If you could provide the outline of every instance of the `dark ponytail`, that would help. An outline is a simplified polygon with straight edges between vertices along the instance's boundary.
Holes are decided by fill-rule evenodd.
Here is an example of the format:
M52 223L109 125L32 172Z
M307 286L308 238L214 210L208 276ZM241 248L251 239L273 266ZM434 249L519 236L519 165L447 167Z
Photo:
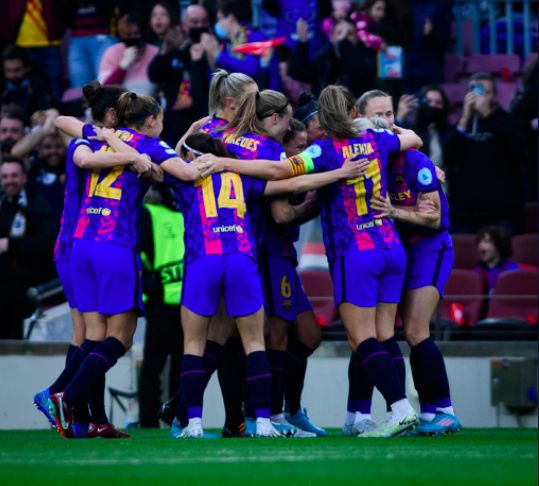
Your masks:
M96 79L89 84L82 87L82 89L85 105L91 109L92 119L97 122L102 123L109 108L115 108L119 98L126 90L120 87L114 86L102 86Z

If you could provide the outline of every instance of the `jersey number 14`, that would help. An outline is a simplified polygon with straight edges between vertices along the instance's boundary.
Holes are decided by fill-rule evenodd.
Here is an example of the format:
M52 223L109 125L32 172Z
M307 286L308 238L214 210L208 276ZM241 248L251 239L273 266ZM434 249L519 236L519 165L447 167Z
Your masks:
M218 213L218 208L228 208L236 210L238 217L244 218L246 210L246 205L244 197L242 181L239 175L235 173L225 172L220 174L221 180L221 187L216 201L212 176L208 176L196 182L195 186L201 186L206 217L211 218L217 217Z

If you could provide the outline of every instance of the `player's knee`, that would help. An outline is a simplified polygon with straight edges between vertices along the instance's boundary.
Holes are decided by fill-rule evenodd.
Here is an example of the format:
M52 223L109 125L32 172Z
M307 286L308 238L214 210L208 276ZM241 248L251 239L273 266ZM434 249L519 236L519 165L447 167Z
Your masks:
M422 322L413 321L404 326L404 336L408 344L412 347L416 345L425 339L429 337L430 333L428 323L426 325Z
M317 326L315 328L311 328L306 332L302 333L300 337L301 342L306 346L312 349L316 349L320 346L322 339L322 332L321 327Z

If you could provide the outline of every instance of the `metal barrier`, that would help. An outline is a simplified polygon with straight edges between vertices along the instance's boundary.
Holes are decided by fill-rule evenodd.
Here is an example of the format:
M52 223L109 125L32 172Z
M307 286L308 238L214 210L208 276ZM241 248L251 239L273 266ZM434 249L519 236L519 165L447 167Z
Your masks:
M503 14L504 18L507 38L506 43L506 52L501 54L515 54L515 42L514 21L517 17L515 14L517 9L522 11L523 37L523 47L524 59L532 52L537 52L537 46L531 46L532 28L532 20L537 23L537 16L532 19L532 4L534 4L533 12L537 12L538 0L453 0L453 11L455 22L455 36L456 46L455 50L457 55L465 55L464 48L464 22L471 21L472 33L472 54L480 54L480 32L482 23L487 23L489 32L489 54L497 54L497 14Z
M36 324L43 315L43 305L44 301L50 298L61 294L63 290L59 279L53 280L38 286L29 288L27 291L27 298L33 303L36 308L34 312L30 317L30 323L26 335L24 339L28 340Z

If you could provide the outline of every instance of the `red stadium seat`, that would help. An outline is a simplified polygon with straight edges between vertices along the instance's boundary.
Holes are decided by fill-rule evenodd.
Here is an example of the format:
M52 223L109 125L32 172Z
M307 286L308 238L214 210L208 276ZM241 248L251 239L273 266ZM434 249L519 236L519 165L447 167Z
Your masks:
M311 270L301 270L299 273L302 280L305 291L313 307L317 320L321 326L329 326L337 319L337 312L335 306L333 292L333 285L329 271L323 270L309 269Z
M439 317L444 320L451 321L451 315L450 308L451 304L458 304L462 307L464 315L463 326L472 326L482 317L485 301L485 282L482 275L476 271L454 268L445 288L445 297L440 301L439 308Z
M487 318L501 318L518 319L532 324L537 323L537 300L538 284L537 279L538 275L536 269L519 269L502 273L498 278L492 296L487 314ZM515 298L508 299L507 296L511 296Z
M524 215L524 223L525 227L524 229L526 233L537 233L538 229L538 202L529 202L525 204Z
M500 82L496 84L497 95L496 93L496 99L499 104L504 110L508 110L513 99L514 98L518 88L517 83L513 82Z
M452 237L455 256L454 268L463 269L473 269L478 263L478 258L477 245L475 239L475 235L471 234L453 234Z
M537 233L532 233L530 234L525 234L517 235L512 238L513 258L515 262L538 267L538 237Z
M520 58L518 55L502 54L490 54L488 55L472 55L467 57L465 66L467 74L473 74L477 72L488 72L494 74L499 74L503 76L505 72L513 79L520 70Z

